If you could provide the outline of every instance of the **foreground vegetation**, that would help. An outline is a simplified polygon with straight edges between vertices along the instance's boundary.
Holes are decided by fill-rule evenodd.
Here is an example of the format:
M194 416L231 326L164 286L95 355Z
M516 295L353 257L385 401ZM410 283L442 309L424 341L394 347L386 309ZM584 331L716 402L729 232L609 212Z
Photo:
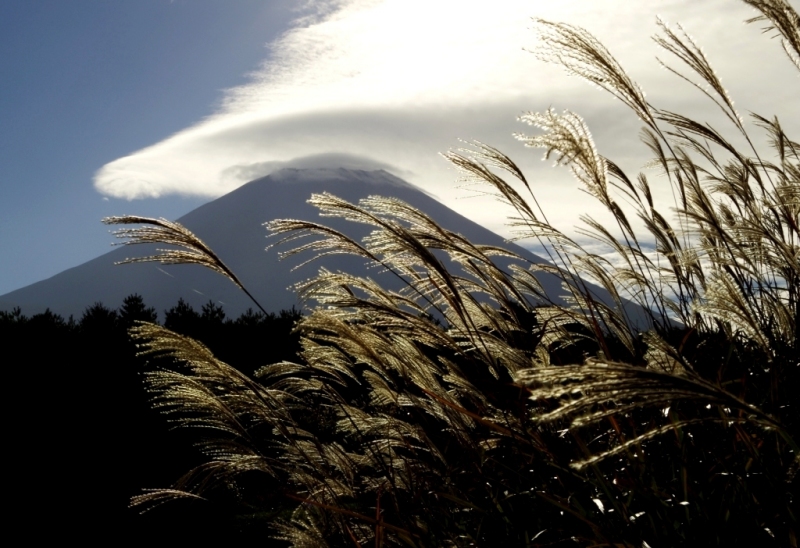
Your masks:
M617 222L614 228L583 216L586 232L615 256L592 254L547 221L520 169L502 152L481 143L446 155L472 181L487 184L516 211L515 226L546 249L554 266L532 265L506 251L473 244L444 229L422 213L392 198L371 197L353 205L328 194L311 196L320 213L370 225L375 229L362 243L308 221L274 220L268 227L287 241L306 242L288 253L351 252L403 278L404 291L388 292L371 280L324 270L297 290L320 305L297 325L303 346L297 360L278 362L248 376L227 364L204 345L156 324L142 323L130 330L147 356L173 361L146 376L153 405L193 433L205 459L170 487L137 495L132 503L143 511L164 504L211 501L263 521L275 537L296 546L643 546L720 545L796 546L798 444L798 316L800 312L800 145L783 132L777 119L751 115L771 140L773 162L753 146L743 122L702 52L688 37L662 24L658 44L685 62L750 148L740 151L712 127L651 105L602 45L581 28L538 20L543 56L615 95L643 120L642 136L676 201L660 205L644 172L633 178L597 152L586 124L574 113L530 113L521 119L543 131L522 141L556 155ZM131 243L161 241L179 248L145 259L203 264L239 282L198 238L176 223L136 217L108 218L108 223L144 225L117 232ZM800 27L797 14L785 1L749 1L781 36L785 52L800 70ZM542 269L561 276L572 301L560 306L543 293L535 276ZM648 325L633 327L626 316L634 302L650 311ZM582 280L596 281L615 298L611 304L600 302ZM496 255L512 256L518 264L506 272L491 262ZM443 253L459 266L448 270Z
M157 322L157 313L137 295L130 295L117 310L97 303L87 308L79 318L66 319L49 311L29 316L18 310L0 313L0 346L3 350L5 383L11 390L5 407L14 418L8 423L8 475L6 489L13 507L5 512L10 526L28 538L51 541L55 536L108 543L109 539L141 539L169 533L183 540L206 540L238 530L234 512L213 508L213 516L203 515L204 508L174 505L166 512L154 512L144 516L128 508L130 498L145 488L167 484L187 468L202 462L202 457L191 445L192 437L170 430L163 416L151 409L142 388L142 373L160 366L136 356L136 349L126 332L137 321ZM299 338L291 332L300 315L292 310L267 315L250 311L237 318L227 318L223 309L210 302L198 312L182 301L161 314L166 328L200 340L247 374L266 364L294 357L299 349Z

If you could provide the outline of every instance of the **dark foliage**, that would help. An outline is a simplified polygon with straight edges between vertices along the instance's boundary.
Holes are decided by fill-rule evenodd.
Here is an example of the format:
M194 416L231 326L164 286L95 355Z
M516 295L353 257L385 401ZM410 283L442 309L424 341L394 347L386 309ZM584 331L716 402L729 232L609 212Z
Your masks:
M155 487L174 481L187 468L201 462L189 436L175 435L160 414L150 408L142 382L142 373L160 365L135 357L138 350L126 332L138 322L156 322L156 310L146 306L139 294L126 297L118 311L97 303L87 308L78 322L47 311L27 318L19 308L0 314L0 346L3 351L8 386L23 388L26 403L21 413L19 395L13 395L6 407L15 410L16 418L10 422L8 442L14 447L8 464L13 471L9 487L12 530L24 531L27 539L50 540L56 532L63 539L143 539L156 533L163 538L206 540L240 530L243 526L234 516L226 517L225 510L209 509L207 505L176 505L167 511L144 516L128 508L131 497L147 486ZM298 337L291 333L295 322L302 316L295 310L268 315L250 310L235 320L227 319L222 308L209 302L199 314L182 301L166 313L172 328L201 340L248 372L271 362L294 358L299 349ZM52 498L59 492L63 498Z

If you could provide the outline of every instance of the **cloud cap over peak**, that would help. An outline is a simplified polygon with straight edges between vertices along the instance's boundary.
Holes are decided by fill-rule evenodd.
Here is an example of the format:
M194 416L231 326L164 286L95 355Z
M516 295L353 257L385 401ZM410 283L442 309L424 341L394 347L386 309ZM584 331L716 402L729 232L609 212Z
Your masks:
M593 132L600 152L635 174L651 156L636 136L641 123L615 99L564 73L561 67L540 62L528 51L538 47L531 17L580 25L596 36L643 88L653 104L716 123L714 108L698 91L659 66L656 55L685 73L679 62L666 56L649 38L658 31L655 8L647 2L621 4L613 0L563 0L557 3L508 0L491 5L457 0L334 0L309 4L312 8L271 45L269 56L247 84L227 91L217 111L202 121L151 146L106 164L95 174L94 187L104 195L131 200L173 194L217 197L280 167L318 162L348 166L353 154L438 195L458 211L496 230L502 215L476 202L453 204L455 172L438 154L459 145L459 138L484 141L508 153L536 182L540 198L555 194L559 203L572 203L571 211L590 211L594 204L579 192L569 174L540 163L541 152L525 150L511 134L529 129L513 122L524 111L568 108L582 115ZM679 22L697 38L739 106L771 116L777 103L784 127L797 117L797 102L789 100L794 78L779 45L761 36L758 25L740 26L755 13L746 4L715 0L700 3L683 0L665 0L657 5L661 18L670 23ZM776 82L769 95L763 93L763 82Z
M401 177L407 172L389 164L361 156L345 153L330 152L310 155L296 158L286 161L269 161L235 165L225 169L222 173L225 178L232 177L241 181L246 182L269 175L283 169L325 169L342 168L350 170L360 170L367 171L384 170Z

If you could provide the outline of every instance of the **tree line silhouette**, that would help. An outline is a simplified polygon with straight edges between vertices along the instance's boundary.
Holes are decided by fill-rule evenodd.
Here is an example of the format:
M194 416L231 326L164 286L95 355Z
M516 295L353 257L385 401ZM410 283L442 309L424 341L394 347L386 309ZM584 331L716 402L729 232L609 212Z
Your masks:
M10 312L0 311L0 329L7 385L12 389L6 404L10 434L11 499L16 501L13 521L46 526L29 528L34 537L60 530L69 538L105 537L109 534L143 536L154 530L179 532L184 540L193 530L207 535L209 529L196 526L213 514L173 505L168 511L141 516L138 511L127 509L131 498L145 488L171 483L188 467L200 463L199 456L181 432L173 431L163 415L149 405L141 374L159 368L159 360L138 358L136 345L129 339L128 330L139 321L158 323L158 313L137 294L131 294L117 310L98 302L86 308L80 318L65 318L48 310L28 317L17 307ZM163 326L202 342L223 360L249 375L262 365L295 359L300 345L292 326L303 315L295 308L270 314L249 310L235 319L227 316L222 306L210 301L198 311L181 299L163 314ZM213 512L218 531L224 529L225 515Z

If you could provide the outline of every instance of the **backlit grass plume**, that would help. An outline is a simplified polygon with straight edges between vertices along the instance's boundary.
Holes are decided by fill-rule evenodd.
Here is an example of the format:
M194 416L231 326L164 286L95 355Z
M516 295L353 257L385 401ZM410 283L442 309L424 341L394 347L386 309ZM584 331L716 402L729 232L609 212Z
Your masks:
M158 249L159 254L144 257L128 258L115 264L125 264L141 262L158 262L162 264L196 264L208 268L225 276L246 293L262 312L267 313L243 285L236 276L214 252L197 236L181 224L161 218L157 219L130 215L106 217L101 221L107 224L137 224L146 225L141 227L120 229L112 232L119 239L128 238L120 245L150 244L154 243L178 246L178 249Z
M470 183L482 185L513 208L516 238L539 243L551 263L533 264L507 250L473 243L400 200L373 196L352 204L326 192L309 198L322 215L367 225L372 232L359 242L318 222L276 219L267 225L282 245L301 243L283 255L311 253L310 261L338 253L355 255L405 282L394 292L373 280L321 268L317 276L296 286L300 295L318 306L295 327L303 338L298 361L266 365L251 379L216 358L200 343L147 323L131 331L155 366L145 379L154 403L177 427L192 427L207 459L170 487L140 495L132 503L147 508L180 498L214 500L267 520L276 538L293 546L797 546L797 479L800 425L795 393L800 382L800 145L785 132L776 117L750 116L769 139L771 155L757 150L739 113L703 51L678 25L676 32L660 19L656 44L690 68L690 77L660 63L705 94L747 144L741 151L712 126L654 106L607 50L586 29L535 19L541 42L539 55L609 92L638 114L659 182L672 190L672 203L659 204L653 181L643 172L632 178L599 150L585 121L576 112L547 110L520 117L539 133L517 138L569 167L580 185L612 216L612 224L581 215L580 237L605 249L596 252L551 224L528 179L508 155L477 141L445 155ZM208 247L176 222L119 216L105 222L149 225L116 233L134 243L164 243L180 247L142 260L202 264L241 284ZM800 50L798 15L786 1L746 1L768 20L796 68ZM542 272L560 277L562 295L547 295L538 277Z

